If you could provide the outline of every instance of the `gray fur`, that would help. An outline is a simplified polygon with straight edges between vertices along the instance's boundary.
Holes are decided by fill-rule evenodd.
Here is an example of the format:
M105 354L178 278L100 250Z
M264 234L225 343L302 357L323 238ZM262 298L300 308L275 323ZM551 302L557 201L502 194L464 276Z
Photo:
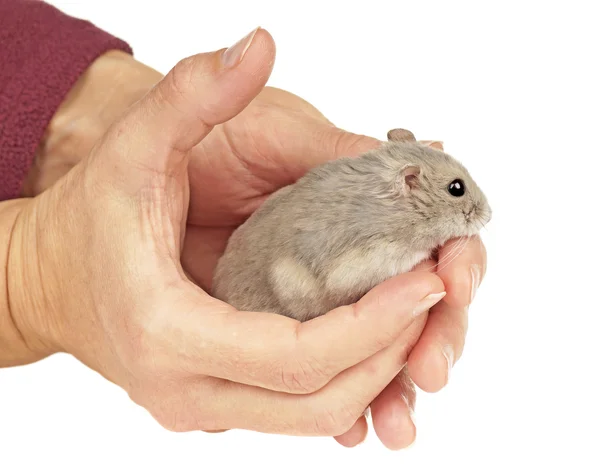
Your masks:
M388 143L357 158L344 158L332 161L313 169L295 183L276 192L242 225L234 232L216 269L213 286L213 295L241 310L277 313L303 321L319 316L338 306L354 303L374 286L393 276L411 269L449 239L476 234L491 217L491 210L484 195L463 166L448 154L416 143L396 141ZM454 197L447 192L448 184L458 177L465 182L467 191L463 197Z

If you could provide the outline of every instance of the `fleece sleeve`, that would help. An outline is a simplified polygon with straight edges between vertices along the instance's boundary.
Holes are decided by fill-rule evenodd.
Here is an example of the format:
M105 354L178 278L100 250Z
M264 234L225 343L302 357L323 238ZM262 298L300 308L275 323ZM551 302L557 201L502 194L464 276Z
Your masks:
M24 180L32 163L35 152L53 115L77 80L94 60L109 50L119 50L132 53L128 44L99 29L90 22L68 16L49 4L38 0L0 0L0 201L18 197Z

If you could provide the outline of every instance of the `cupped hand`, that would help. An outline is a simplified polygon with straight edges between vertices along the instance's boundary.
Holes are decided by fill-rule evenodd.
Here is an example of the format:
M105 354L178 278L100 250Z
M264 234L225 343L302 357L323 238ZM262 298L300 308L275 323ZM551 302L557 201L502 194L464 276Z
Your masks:
M262 29L229 50L195 56L179 63L156 87L115 122L86 158L49 189L24 206L14 226L8 265L11 314L30 349L43 352L67 351L127 391L131 398L150 412L164 427L177 431L241 428L270 433L335 436L345 433L403 366L426 321L424 313L445 294L441 278L427 271L404 274L379 285L353 306L345 306L304 324L276 314L240 312L210 296L187 278L180 262L189 205L189 163L192 149L205 139L214 126L232 119L260 92L270 73L274 52L272 38Z
M339 157L356 156L380 145L382 141L337 128L314 107L302 99L286 91L266 87L242 113L218 127L193 150L190 162L191 199L187 233L183 255L183 265L194 280L206 290L210 290L214 269L231 233L274 191L295 181L314 166ZM452 366L461 356L467 329L467 309L485 272L486 262L485 249L478 236L465 241L450 241L440 252L438 259L416 269L427 267L441 277L448 289L444 301L432 309L424 332L409 357L409 364L371 405L374 427L383 444L392 449L404 448L415 440L416 430L412 420L416 394L411 378L425 391L436 392L447 383ZM352 429L336 439L343 445L354 446L363 440L367 431L366 419L361 417ZM427 145L442 148L441 142L423 141Z
M462 354L466 338L468 322L468 309L485 274L487 261L485 248L480 238L476 236L465 240L448 242L441 250L436 261L428 261L414 269L417 273L424 270L434 271L444 282L447 293L443 300L429 310L427 323L409 356L407 365L376 399L371 405L373 426L379 438L386 447L395 450L404 448L413 443L416 437L416 427L414 421L414 412L416 400L416 391L415 384L424 391L432 393L440 390L448 383L451 370ZM363 441L367 433L367 424L365 418L360 418L347 433L336 438L342 445L352 447Z
M328 160L344 156L354 156L381 144L377 139L346 132L335 127L314 107L296 95L266 86L248 107L230 120L216 126L190 153L189 174L191 197L189 217L182 260L187 272L204 289L209 290L214 268L232 231L275 190L295 180L312 167ZM409 357L409 364L371 405L374 428L384 444L393 449L405 447L414 440L416 431L410 415L415 403L415 388L407 372L422 389L431 392L437 391L447 383L451 366L460 358L466 335L468 306L485 272L485 249L478 238L474 238L460 251L455 251L458 242L450 242L441 252L438 273L446 285L448 294L431 312L425 330ZM105 55L96 61L69 96L51 123L49 137L45 139L25 189L25 195L33 195L45 190L75 165L112 122L150 90L163 75L122 53L114 52ZM347 433L336 438L342 445L353 446L362 441L367 431L367 421L362 417ZM92 117L101 120L89 122Z

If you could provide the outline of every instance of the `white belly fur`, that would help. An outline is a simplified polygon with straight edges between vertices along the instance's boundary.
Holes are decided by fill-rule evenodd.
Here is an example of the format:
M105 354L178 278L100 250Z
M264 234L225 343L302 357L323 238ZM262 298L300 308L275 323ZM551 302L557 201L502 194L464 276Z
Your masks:
M352 250L341 257L327 278L326 284L328 291L335 293L353 291L359 288L367 289L392 277L409 271L422 261L429 257L429 253L422 251L414 253L407 257L402 253L396 245L391 244L368 251Z

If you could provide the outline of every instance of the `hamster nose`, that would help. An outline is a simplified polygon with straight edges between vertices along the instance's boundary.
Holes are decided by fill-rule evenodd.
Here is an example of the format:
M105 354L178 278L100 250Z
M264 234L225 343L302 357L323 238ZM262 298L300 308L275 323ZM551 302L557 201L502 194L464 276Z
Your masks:
M474 218L480 221L483 227L491 220L492 213L488 205L481 205L483 206L476 205L470 213L475 213Z

